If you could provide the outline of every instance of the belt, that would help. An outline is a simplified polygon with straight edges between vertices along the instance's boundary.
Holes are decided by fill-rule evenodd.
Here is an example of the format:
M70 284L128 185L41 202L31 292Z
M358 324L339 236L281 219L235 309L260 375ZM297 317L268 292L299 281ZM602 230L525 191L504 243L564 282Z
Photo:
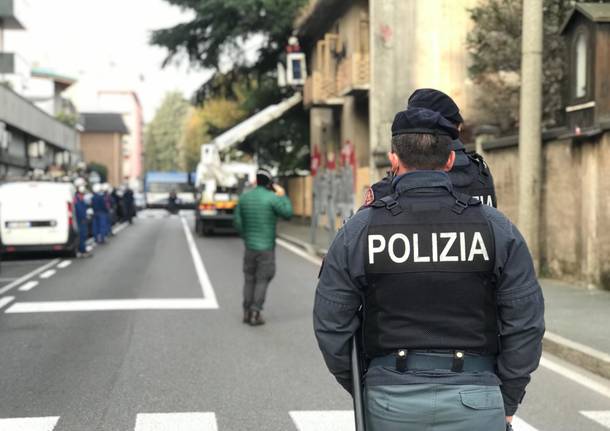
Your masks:
M425 370L449 370L467 372L479 372L484 371L495 372L496 364L496 360L495 356L480 356L464 354L458 356L460 368L456 370L456 354L411 352L402 350L398 352L406 352L399 356L395 354L375 358L371 360L369 367L388 367L398 369L402 372L406 371Z

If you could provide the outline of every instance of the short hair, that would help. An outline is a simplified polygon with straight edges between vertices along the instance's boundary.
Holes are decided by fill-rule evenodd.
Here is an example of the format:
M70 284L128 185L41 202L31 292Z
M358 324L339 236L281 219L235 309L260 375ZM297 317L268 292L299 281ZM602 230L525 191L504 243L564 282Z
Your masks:
M396 154L402 163L410 169L421 170L438 170L443 168L446 164L449 158L451 150L450 149L451 139L449 136L428 134L403 134L392 137L392 152Z

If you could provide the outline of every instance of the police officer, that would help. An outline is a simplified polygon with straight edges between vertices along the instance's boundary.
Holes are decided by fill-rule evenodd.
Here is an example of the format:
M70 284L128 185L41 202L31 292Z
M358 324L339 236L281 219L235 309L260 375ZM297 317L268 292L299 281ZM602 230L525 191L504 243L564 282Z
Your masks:
M453 167L448 174L455 190L475 197L490 206L497 207L497 203L493 178L489 169L482 156L475 152L467 153L464 146L459 137L451 140L450 148L455 152L455 161ZM439 90L431 89L418 89L410 97L408 101L408 107L429 109L440 113L461 131L464 122L457 104L447 95ZM393 193L392 181L394 174L389 175L371 187L365 200L365 205L369 205L376 200Z
M320 273L314 308L314 330L327 366L342 386L351 392L350 340L361 328L365 363L365 408L368 431L428 430L433 431L503 431L523 398L531 374L538 366L544 329L544 300L527 246L515 226L501 213L473 198L455 191L447 174L455 163L455 152L449 149L450 142L458 136L458 128L438 113L427 109L410 107L396 115L392 128L391 164L397 175L393 193L359 212L344 225L331 245Z

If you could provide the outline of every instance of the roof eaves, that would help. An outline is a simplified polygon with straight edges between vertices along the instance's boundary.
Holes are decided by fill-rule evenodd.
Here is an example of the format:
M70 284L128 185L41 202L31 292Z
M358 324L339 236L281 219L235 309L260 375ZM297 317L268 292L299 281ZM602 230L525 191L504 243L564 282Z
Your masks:
M579 12L588 19L594 22L610 22L610 4L584 3L577 3L569 14L560 28L559 34L563 34L576 13Z
M337 18L341 16L350 5L352 1L346 0L318 0L313 7L306 9L304 14L295 21L295 28L297 32L297 36L304 38L316 38L326 30Z

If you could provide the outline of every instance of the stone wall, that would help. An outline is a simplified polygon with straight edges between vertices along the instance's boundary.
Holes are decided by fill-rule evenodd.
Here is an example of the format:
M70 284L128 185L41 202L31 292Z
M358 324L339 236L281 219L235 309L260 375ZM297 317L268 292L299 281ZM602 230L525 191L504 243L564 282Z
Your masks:
M544 145L541 214L541 275L581 282L585 285L596 285L610 290L610 175L610 131L600 136L588 139L568 139L547 141ZM485 151L485 156L493 173L498 195L499 209L517 223L518 203L518 146L512 146Z

